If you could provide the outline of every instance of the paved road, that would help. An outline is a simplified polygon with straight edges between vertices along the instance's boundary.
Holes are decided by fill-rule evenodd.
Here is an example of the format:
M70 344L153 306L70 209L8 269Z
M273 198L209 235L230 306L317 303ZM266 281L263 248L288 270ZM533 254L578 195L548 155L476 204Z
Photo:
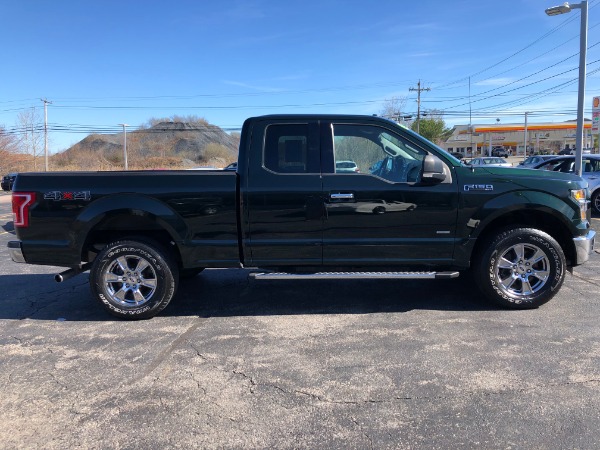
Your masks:
M279 448L600 448L600 256L595 254L590 263L568 276L559 296L537 311L504 311L488 305L465 280L424 281L268 282L249 281L245 270L210 270L182 285L174 302L158 317L148 321L126 322L109 318L88 294L87 273L58 285L51 279L55 269L9 263L5 244L12 236L7 196L0 196L0 299L0 448L168 448L172 447Z

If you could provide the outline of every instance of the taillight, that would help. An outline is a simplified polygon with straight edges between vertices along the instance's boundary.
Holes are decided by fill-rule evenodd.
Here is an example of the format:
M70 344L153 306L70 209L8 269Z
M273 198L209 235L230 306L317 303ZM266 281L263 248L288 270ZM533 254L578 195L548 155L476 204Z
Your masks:
M12 207L14 222L14 227L28 227L29 223L29 209L35 201L35 192L12 192Z

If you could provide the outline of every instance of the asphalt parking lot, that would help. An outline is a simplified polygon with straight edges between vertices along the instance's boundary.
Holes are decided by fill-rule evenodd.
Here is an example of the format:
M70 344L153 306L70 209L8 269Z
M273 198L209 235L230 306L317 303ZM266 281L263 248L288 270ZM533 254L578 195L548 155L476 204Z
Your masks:
M600 448L600 256L595 252L590 262L569 274L559 294L541 309L528 311L503 311L483 301L477 291L464 280L418 281L251 281L244 270L209 270L181 285L177 297L161 315L148 321L128 322L110 318L90 296L86 273L58 285L51 276L60 269L12 263L5 243L14 238L7 193L0 194L0 344L0 448L266 448L570 448L591 449Z

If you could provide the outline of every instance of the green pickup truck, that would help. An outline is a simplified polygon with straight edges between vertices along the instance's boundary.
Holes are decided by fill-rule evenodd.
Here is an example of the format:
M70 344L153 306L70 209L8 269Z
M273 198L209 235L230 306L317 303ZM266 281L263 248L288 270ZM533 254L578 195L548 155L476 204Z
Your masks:
M175 294L179 279L194 276L205 268L260 268L263 272L251 274L258 279L342 278L454 278L464 273L492 301L509 308L536 308L551 299L562 285L567 269L586 262L593 248L595 234L590 225L589 194L585 180L569 174L524 169L469 167L422 137L385 119L371 116L325 115L272 115L247 119L243 125L237 170L125 172L21 173L12 190L17 240L8 244L13 261L67 267L56 278L58 282L90 269L91 293L110 314L129 319L151 318L165 308Z

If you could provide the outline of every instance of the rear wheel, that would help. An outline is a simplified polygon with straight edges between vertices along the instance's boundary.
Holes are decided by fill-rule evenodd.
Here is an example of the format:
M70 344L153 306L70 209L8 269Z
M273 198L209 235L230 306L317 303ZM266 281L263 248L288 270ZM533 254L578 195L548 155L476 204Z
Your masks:
M95 297L110 314L118 317L132 320L151 318L164 309L175 294L178 277L177 266L171 262L169 256L158 244L133 240L114 241L105 247L96 258L90 272L90 286Z
M474 270L475 279L481 290L489 299L502 306L514 309L523 309L536 308L550 300L560 288L564 280L566 263L564 254L559 244L549 235L539 230L527 228L515 228L501 232L487 243L476 259Z

